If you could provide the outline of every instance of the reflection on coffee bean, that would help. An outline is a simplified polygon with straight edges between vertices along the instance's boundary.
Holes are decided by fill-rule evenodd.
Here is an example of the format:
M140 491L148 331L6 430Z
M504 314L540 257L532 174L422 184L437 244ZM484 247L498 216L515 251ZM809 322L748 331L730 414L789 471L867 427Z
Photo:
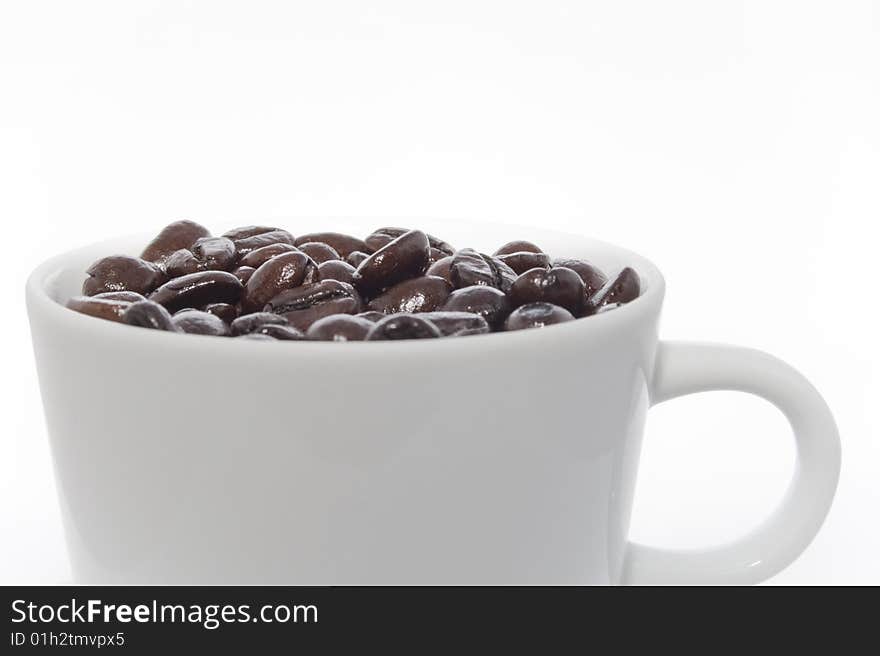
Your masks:
M308 233L297 237L280 227L253 225L230 230L216 238L198 224L184 219L166 226L138 257L112 254L90 265L80 296L71 297L66 306L82 314L131 325L184 334L234 337L265 341L365 341L424 339L539 328L616 310L640 296L641 284L637 272L628 266L610 277L590 262L569 258L553 258L532 241L509 241L489 255L470 248L456 250L449 243L423 231L388 227L378 229L363 239L334 231Z

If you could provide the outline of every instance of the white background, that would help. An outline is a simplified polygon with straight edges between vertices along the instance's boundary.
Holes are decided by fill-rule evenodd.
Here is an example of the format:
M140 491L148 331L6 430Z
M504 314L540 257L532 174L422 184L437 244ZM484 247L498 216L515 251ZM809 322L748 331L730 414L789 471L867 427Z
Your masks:
M0 583L68 582L69 578L22 297L27 271L48 255L115 234L157 229L174 218L189 217L217 227L291 215L441 216L496 220L576 231L625 245L653 259L668 276L663 335L740 343L771 351L801 369L824 394L836 415L843 441L843 471L838 496L826 525L808 551L773 583L880 583L880 480L877 277L880 164L880 4L873 2L636 2L608 1L280 2L84 1L4 2L0 7L0 220L2 224L2 438L0 442ZM698 546L727 540L755 525L781 496L793 467L793 443L783 418L762 401L733 394L710 394L676 401L651 411L633 519L632 538L670 546ZM376 226L407 220L376 218Z

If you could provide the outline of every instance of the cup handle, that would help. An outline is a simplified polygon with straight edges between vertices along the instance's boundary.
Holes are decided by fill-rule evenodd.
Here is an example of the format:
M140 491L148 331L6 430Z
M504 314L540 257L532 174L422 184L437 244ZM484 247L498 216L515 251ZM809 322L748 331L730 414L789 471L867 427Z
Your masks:
M625 584L749 584L765 580L783 569L802 553L816 534L829 510L839 478L840 462L840 443L837 428L826 403L813 386L798 372L781 360L760 351L732 346L684 342L661 342L658 350L651 398L653 404L697 392L717 390L743 391L762 397L780 409L792 425L797 447L795 473L782 502L768 519L752 532L728 544L711 548L691 550L667 550L634 543L628 543L622 578Z

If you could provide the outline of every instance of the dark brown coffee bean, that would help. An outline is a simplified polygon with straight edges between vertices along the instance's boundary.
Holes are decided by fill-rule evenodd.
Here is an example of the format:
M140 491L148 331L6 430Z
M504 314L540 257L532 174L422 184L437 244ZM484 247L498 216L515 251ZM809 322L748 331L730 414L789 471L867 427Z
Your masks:
M318 320L309 327L306 333L306 337L311 340L322 341L363 341L375 323L357 315L340 314L328 316Z
M514 307L537 302L545 302L563 307L573 314L578 315L583 311L585 303L583 282L578 274L572 270L562 267L547 269L537 268L527 271L518 277L510 289L509 296L511 303Z
M355 269L353 266L341 260L330 260L318 265L318 272L319 280L327 280L331 279L352 284Z
M462 249L457 251L450 265L450 280L455 288L461 288L476 285L486 285L497 288L506 293L516 279L516 273L507 265L497 258L482 254L472 249Z
M498 256L524 252L534 253L538 254L543 253L543 250L532 242L521 240L508 242L500 247L495 251L494 255Z
M238 317L238 310L235 305L224 303L212 303L204 306L204 311L213 314L228 324L229 324Z
M368 341L383 340L398 340L432 338L438 338L443 335L438 328L431 322L417 315L409 314L397 314L389 316L373 325L366 338Z
M346 259L354 252L361 251L365 251L367 248L364 241L355 237L345 234L333 232L318 232L299 236L294 243L298 246L313 242L323 243L331 247L342 259Z
M450 269L453 260L453 256L446 256L433 262L427 270L425 275L440 277L444 279L451 284Z
M375 252L411 230L402 228L385 227L375 231L365 239L365 243L369 252ZM455 248L446 242L432 235L426 234L431 248L441 252L445 255L451 255L455 253Z
M183 333L217 336L227 336L230 332L229 327L223 320L211 313L199 310L187 308L179 311L173 315L172 320L176 328Z
M101 293L119 291L131 291L146 295L164 283L167 279L158 266L144 259L123 255L115 255L100 259L91 265L86 272L88 276L81 287L84 295L91 296Z
M538 328L550 325L575 320L574 316L566 309L550 303L536 302L521 306L512 312L505 322L504 329L508 331L525 329Z
M251 251L245 256L239 259L239 264L242 266L257 268L273 257L280 254L288 252L293 252L298 250L295 246L285 243L274 243Z
M77 296L73 297L67 301L66 307L79 313L103 319L114 321L121 322L123 313L128 309L132 301L124 300L117 300L106 298L100 298L99 295L94 297L84 296Z
M164 270L168 277L174 278L198 272L203 270L201 264L194 254L189 249L181 249L176 251L166 258L163 265Z
M187 307L199 308L211 303L232 303L237 302L243 291L243 286L237 277L230 273L221 271L207 271L187 275L173 279L161 286L149 296L149 300L159 303L172 312Z
M161 265L174 252L181 249L190 249L198 239L210 236L210 232L204 227L192 221L186 220L179 220L168 225L150 242L141 254L141 258Z
M236 247L230 239L222 237L205 237L197 240L190 249L199 262L203 270L220 270L227 271L231 269L235 263L237 258Z
M352 316L354 316L365 319L369 321L374 323L384 319L386 315L380 312L374 311L365 311Z
M255 268L248 266L239 266L231 272L239 279L243 286L246 286L248 282L256 270Z
M421 276L428 267L429 251L428 237L423 232L415 230L406 233L390 242L372 254L360 264L355 273L353 283L360 293L366 296L371 296L404 280Z
M355 314L361 311L361 299L358 293L351 285L333 280L327 280L283 291L266 304L265 311L282 315L297 329L304 331L313 323L319 319L334 314Z
M260 266L251 276L246 284L242 298L242 309L244 313L259 311L273 298L284 290L315 282L318 278L317 264L303 252L295 251L278 255L270 259Z
M433 247L429 248L429 265L434 263L449 256L445 251L442 251Z
M490 326L483 317L469 312L447 311L436 311L418 315L431 321L441 332L443 336L457 336L490 333Z
M363 261L370 256L365 252L359 251L355 251L347 255L346 262L357 268Z
M549 269L551 265L551 259L546 253L535 253L523 251L506 255L498 256L498 259L508 265L515 273L519 275L533 268L542 268Z
M144 300L146 300L146 297L139 293L130 291L120 291L118 292L104 292L93 296L92 298L109 300L133 302Z
M280 243L286 243L290 245L294 245L294 237L288 232L284 230L272 230L251 236L233 240L239 258L242 258L251 252L257 249L268 245Z
M254 312L256 313L244 314L233 320L230 327L232 335L236 336L249 333L256 331L267 325L288 325L287 320L282 316L268 312Z
M254 225L242 226L228 231L222 234L222 237L228 238L234 242L238 240L245 239L261 234L279 230L278 228L274 227Z
M164 331L177 332L177 329L169 312L165 307L151 300L133 302L125 311L122 316L123 322L131 325Z
M269 324L264 324L255 330L252 334L260 334L269 336L277 340L290 341L300 341L306 339L303 332L289 325Z
M598 268L583 260L567 258L553 260L553 267L564 267L573 270L579 274L585 286L585 293L588 298L592 298L593 295L607 283L607 278Z
M459 289L451 293L441 309L445 311L462 312L469 312L483 317L492 328L499 328L511 311L511 306L507 296L498 289L484 285L477 285Z
M625 267L618 275L599 290L591 300L592 306L597 309L611 304L625 304L637 298L640 293L640 280L638 274L631 268Z
M385 314L429 312L438 309L446 300L451 290L449 283L441 277L424 276L403 281L392 287L370 301L367 306L371 310L381 312Z
M333 248L326 244L318 242L308 242L297 246L299 250L308 255L318 264L330 261L341 261L339 254Z

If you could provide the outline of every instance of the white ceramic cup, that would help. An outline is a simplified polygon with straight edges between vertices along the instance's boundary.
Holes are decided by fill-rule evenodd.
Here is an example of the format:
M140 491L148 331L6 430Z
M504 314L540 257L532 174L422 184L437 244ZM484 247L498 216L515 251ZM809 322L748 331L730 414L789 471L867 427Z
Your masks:
M652 263L629 251L571 235L519 228L421 220L418 225L454 243L490 251L510 238L538 241L552 255L584 258L611 272L630 265L642 276L642 297L612 312L543 329L451 339L361 343L261 342L173 334L136 328L79 314L62 306L79 289L89 263L113 252L137 254L147 239L127 239L74 250L40 265L27 282L27 302L67 541L76 581L86 583L477 584L752 583L768 578L794 560L812 540L828 512L839 476L840 450L836 426L823 399L799 373L770 355L739 347L658 341L657 326L664 294L664 279ZM652 405L684 394L717 389L748 391L774 403L792 423L798 452L795 475L779 508L756 530L733 543L709 550L671 552L626 541L646 411ZM374 222L332 220L329 225L358 234L368 234ZM328 221L295 220L283 224L296 233L328 226Z

